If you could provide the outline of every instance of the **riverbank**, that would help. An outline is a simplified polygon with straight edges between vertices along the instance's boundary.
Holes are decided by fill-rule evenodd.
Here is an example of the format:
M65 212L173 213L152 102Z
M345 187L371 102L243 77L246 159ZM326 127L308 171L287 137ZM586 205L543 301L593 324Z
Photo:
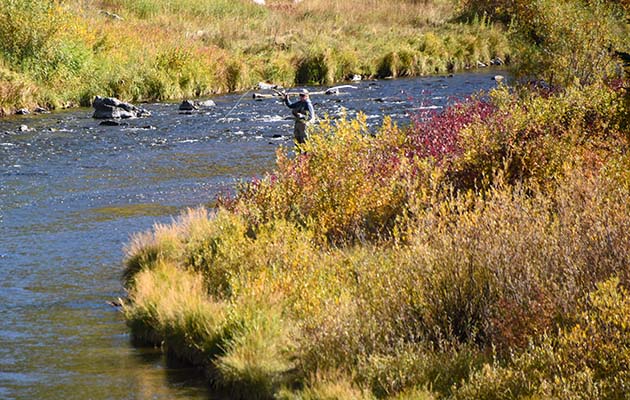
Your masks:
M125 101L154 101L201 97L247 89L264 80L289 87L298 84L329 84L345 80L357 75L364 78L413 76L460 71L508 59L512 51L503 25L481 18L472 18L466 23L456 21L455 3L449 0L395 3L317 0L298 2L279 0L269 1L263 6L244 0L235 2L202 0L192 5L184 2L155 0L138 3L118 1L77 1L34 4L21 0L0 4L0 13L6 17L0 24L0 110L5 114L24 108L33 109L37 106L52 109L81 105L89 106L95 95L116 97Z
M387 121L376 131L369 130L364 116L322 124L304 148L305 155L292 157L287 149L278 150L276 171L241 187L236 198L224 198L215 212L200 208L186 211L178 220L135 236L127 248L125 282L130 297L123 310L134 337L140 342L162 346L172 356L205 368L214 386L237 398L337 398L341 399L494 398L508 392L510 398L590 393L599 398L613 398L624 390L628 315L627 286L630 278L625 251L630 245L630 192L627 90L623 85L596 84L585 88L569 88L556 93L497 89L486 99L470 99L432 117L422 113L410 128L400 128Z
M158 222L167 224L184 209L213 201L217 194L232 190L237 181L261 175L275 167L275 148L292 143L293 122L288 109L277 100L256 101L239 93L213 97L217 107L189 114L179 112L177 103L149 103L141 105L152 113L150 118L131 119L118 126L106 126L91 117L94 110L84 108L0 119L0 193L2 237L0 244L0 299L3 303L2 316L6 329L0 330L0 398L55 398L126 399L136 392L147 398L176 399L209 399L207 381L194 379L189 369L183 369L156 349L133 346L123 315L106 303L127 295L121 284L122 245L133 233L145 231ZM379 126L384 114L394 113L396 121L406 122L405 114L425 104L441 108L451 99L496 86L490 71L476 71L451 77L429 77L356 82L356 88L337 96L313 96L319 114L339 115L343 109L351 117L361 110L369 116L369 126Z
M297 155L279 148L275 170L264 177L241 185L235 196L221 198L215 211L197 207L182 214L179 219L135 236L126 249L124 283L130 296L122 308L135 339L164 348L171 356L205 368L214 387L240 399L373 399L622 398L630 381L626 370L630 362L629 268L625 249L630 246L630 125L630 85L617 56L628 30L626 11L616 2L541 1L495 1L487 14L499 21L512 17L519 50L519 76L536 77L532 84L505 86L454 104L436 115L421 107L408 126L400 127L386 117L379 129L369 125L365 115L323 121ZM471 12L486 2L466 1Z

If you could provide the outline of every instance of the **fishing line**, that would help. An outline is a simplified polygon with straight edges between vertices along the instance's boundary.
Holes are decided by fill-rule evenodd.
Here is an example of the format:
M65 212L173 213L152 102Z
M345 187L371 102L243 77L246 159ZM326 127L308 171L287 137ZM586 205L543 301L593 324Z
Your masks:
M240 103L242 100L252 89L248 89L247 91L243 93L232 108L222 117L218 119L217 118L217 122L222 121L220 120L225 120Z

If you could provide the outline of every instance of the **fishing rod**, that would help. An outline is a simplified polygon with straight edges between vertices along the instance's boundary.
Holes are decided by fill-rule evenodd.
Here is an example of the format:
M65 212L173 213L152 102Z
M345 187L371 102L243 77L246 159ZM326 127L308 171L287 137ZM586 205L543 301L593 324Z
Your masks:
M240 103L245 96L249 94L252 90L256 89L265 90L271 90L279 96L283 96L285 92L286 93L282 87L278 85L268 84L263 82L259 82L255 87L250 88L245 92L241 95L233 107L222 117L217 120L218 121L225 120L234 110ZM255 92L253 98L257 98L257 94ZM277 89L282 89L282 93L280 90ZM273 97L273 95L270 96Z
M233 107L222 117L218 119L217 118L217 122L221 121L221 120L225 121L229 115L233 112L235 108L239 105L242 100L253 88L251 88L249 89L241 95Z

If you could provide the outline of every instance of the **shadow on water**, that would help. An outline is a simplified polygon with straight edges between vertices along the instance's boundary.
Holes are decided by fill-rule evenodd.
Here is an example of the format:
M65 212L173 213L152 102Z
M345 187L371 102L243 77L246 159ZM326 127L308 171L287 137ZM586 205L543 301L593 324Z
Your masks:
M192 114L180 114L176 103L146 104L153 115L148 119L129 120L123 126L103 126L91 118L92 109L79 109L47 114L0 119L0 344L0 399L212 399L204 377L195 370L171 363L158 350L132 346L123 317L105 303L125 295L121 285L123 247L134 233L145 231L156 223L169 223L182 209L212 202L217 194L230 189L238 179L249 179L273 169L277 146L292 146L292 123L288 109L276 99L260 101L236 94L215 98L217 107ZM461 75L356 83L357 88L338 96L312 96L318 115L338 116L365 113L371 126L378 126L385 114L402 123L419 110L443 108L453 96L461 97L496 85L491 79L496 71Z
M187 398L193 398L213 400L224 400L224 397L220 397L216 394L211 392L207 377L202 369L190 366L164 354L160 348L148 347L137 347L137 351L136 356L141 364L160 366L163 370L163 380L154 381L157 385L151 387L152 380L148 379L144 382L145 388L151 388L150 392L156 393L160 392L166 381L167 387L180 388L183 396ZM155 397L154 393L151 398Z

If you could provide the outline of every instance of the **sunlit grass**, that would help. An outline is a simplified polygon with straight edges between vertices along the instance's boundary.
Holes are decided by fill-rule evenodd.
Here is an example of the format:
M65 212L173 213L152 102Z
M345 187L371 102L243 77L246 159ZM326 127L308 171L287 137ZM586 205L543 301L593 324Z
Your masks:
M587 369L569 356L569 346L581 346L576 332L585 312L599 316L597 329L613 328L617 317L606 317L588 304L588 292L597 298L600 283L616 277L624 288L630 278L625 249L630 247L630 221L627 137L623 130L623 90L596 85L583 92L577 88L553 94L521 94L498 89L483 101L473 99L421 124L399 129L387 120L378 131L370 133L362 117L325 122L305 146L306 154L290 157L286 149L279 151L277 171L240 188L237 198L221 200L224 207L211 214L202 208L188 211L170 225L160 225L132 240L127 253L127 285L132 299L130 325L142 335L147 326L159 328L177 312L185 311L156 303L171 296L179 303L194 305L203 300L219 319L213 322L212 334L194 334L192 342L204 352L189 355L190 343L177 336L159 336L174 354L207 366L214 384L238 398L445 398L490 398L500 390L517 390L524 394L549 393L547 383L555 378L551 360L557 357L575 372L565 390L574 393L599 384L611 394L620 389L616 382L591 373L589 368L607 368L591 357ZM455 146L445 147L432 140L435 131L450 137ZM608 338L591 345L603 354L608 350ZM172 290L178 293L166 296L138 295ZM625 379L620 368L610 366L612 375ZM548 147L550 140L566 149L560 152ZM617 366L622 365L627 354L622 346ZM627 331L615 333L622 341L627 339ZM200 322L184 332L195 332Z
M95 95L110 95L126 100L161 100L203 96L250 88L262 80L288 86L298 83L318 83L329 84L347 79L357 73L365 77L409 76L459 70L476 64L478 58L501 57L510 52L503 28L484 22L470 28L450 21L456 15L452 0L379 2L315 0L296 3L288 0L270 0L264 7L247 0L194 2L155 0L132 1L116 0L51 3L50 9L27 6L25 0L19 0L24 7L2 5L0 11L9 16L0 27L0 36L5 43L29 43L31 50L26 52L10 46L5 49L6 67L36 88L23 99L17 99L8 84L0 103L9 105L40 103L52 107L81 104L88 106ZM422 39L426 34L439 37L445 52L426 51ZM14 25L33 29L12 29Z

